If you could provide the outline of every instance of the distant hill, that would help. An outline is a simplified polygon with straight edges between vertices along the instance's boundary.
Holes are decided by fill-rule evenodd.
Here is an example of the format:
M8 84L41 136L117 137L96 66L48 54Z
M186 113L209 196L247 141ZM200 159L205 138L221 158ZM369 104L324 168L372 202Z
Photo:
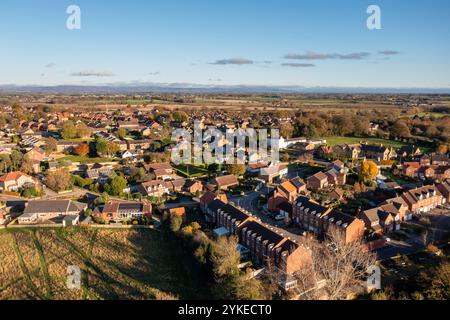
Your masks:
M25 93L60 94L125 94L154 92L167 93L324 93L337 94L341 93L354 94L442 94L446 95L450 94L450 88L375 88L353 87L314 87L292 86L269 86L247 85L210 85L179 83L150 83L128 84L118 84L92 85L91 86L75 85L42 86L34 85L0 85L0 93L6 94Z

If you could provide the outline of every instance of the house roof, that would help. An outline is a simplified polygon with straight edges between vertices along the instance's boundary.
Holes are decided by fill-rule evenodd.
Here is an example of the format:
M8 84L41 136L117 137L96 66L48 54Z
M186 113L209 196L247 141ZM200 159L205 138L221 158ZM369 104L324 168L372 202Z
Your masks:
M316 179L320 181L325 180L327 180L327 176L326 174L322 172L319 172L313 175L306 179L308 180L312 179Z
M241 210L229 204L227 204L219 200L215 200L208 205L208 209L212 210L213 211L218 211L219 209L228 214L232 219L236 219L238 221L244 221L250 217L250 216Z
M238 179L233 175L226 175L224 176L216 177L215 180L214 180L217 185L222 186L234 185L239 184Z
M296 201L297 208L298 207L304 207L305 209L309 209L309 212L314 212L322 214L326 213L329 209L326 207L319 204L304 196L300 196Z
M181 216L186 214L186 211L184 207L179 207L177 208L173 208L169 209L169 213L172 214L181 215Z
M348 227L356 218L352 216L343 213L336 210L333 210L325 216L324 219L330 223L337 224L340 222L340 226L344 228Z
M247 230L251 230L252 232L257 234L257 235L262 237L262 241L263 241L267 240L269 243L273 243L275 246L279 244L285 239L283 236L271 230L266 227L255 221L248 221L243 227L243 228L247 228Z
M81 203L69 200L37 200L35 201L29 201L24 210L24 214L45 213L62 213L82 211L87 206Z
M151 171L164 170L172 170L172 167L170 163L152 163L150 164L145 165L145 166L146 169Z
M296 186L292 183L290 181L286 181L284 182L279 186L281 187L289 193L295 193L297 190Z
M13 181L17 181L20 177L25 176L29 177L27 175L19 171L15 171L17 172L11 172L4 175L0 177L0 182Z
M292 179L289 181L298 189L303 188L301 187L305 186L305 182L299 177Z

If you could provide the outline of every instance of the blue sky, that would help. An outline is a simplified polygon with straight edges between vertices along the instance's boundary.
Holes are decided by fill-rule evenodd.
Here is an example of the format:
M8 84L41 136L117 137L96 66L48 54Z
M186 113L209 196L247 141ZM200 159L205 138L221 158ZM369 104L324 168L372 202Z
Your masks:
M94 1L80 0L1 0L0 5L0 84L37 84L42 85L152 82L163 83L189 83L223 85L231 84L366 87L450 87L450 0L345 0L340 1L328 0L163 0ZM81 8L82 29L71 31L66 28L67 6L75 4ZM382 30L367 30L367 7L372 4L380 5Z

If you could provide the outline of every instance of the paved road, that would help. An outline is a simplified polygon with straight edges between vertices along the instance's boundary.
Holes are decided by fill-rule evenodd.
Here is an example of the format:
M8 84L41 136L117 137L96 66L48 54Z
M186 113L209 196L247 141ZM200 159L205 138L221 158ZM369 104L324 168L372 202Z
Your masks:
M283 227L283 222L278 222L258 209L258 199L261 194L268 194L267 188L263 188L258 192L251 192L243 196L229 198L231 202L232 201L237 205L245 209L251 213L259 218L261 222L272 227L285 237L288 237L294 240L301 241L302 236L301 235L290 232Z
M386 260L399 255L409 255L424 249L424 245L415 241L407 241L407 242L391 240L386 246L376 251L377 256L378 260Z

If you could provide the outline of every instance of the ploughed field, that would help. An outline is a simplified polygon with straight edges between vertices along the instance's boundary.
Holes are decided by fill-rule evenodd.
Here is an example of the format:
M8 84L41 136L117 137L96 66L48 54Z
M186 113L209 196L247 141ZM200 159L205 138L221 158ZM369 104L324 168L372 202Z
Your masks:
M202 281L202 277L191 255L183 250L178 241L168 235L154 230L70 229L31 229L0 229L0 300L11 299L174 299L201 299L209 296L208 286ZM81 270L80 289L71 289L67 286L68 266L78 266Z

